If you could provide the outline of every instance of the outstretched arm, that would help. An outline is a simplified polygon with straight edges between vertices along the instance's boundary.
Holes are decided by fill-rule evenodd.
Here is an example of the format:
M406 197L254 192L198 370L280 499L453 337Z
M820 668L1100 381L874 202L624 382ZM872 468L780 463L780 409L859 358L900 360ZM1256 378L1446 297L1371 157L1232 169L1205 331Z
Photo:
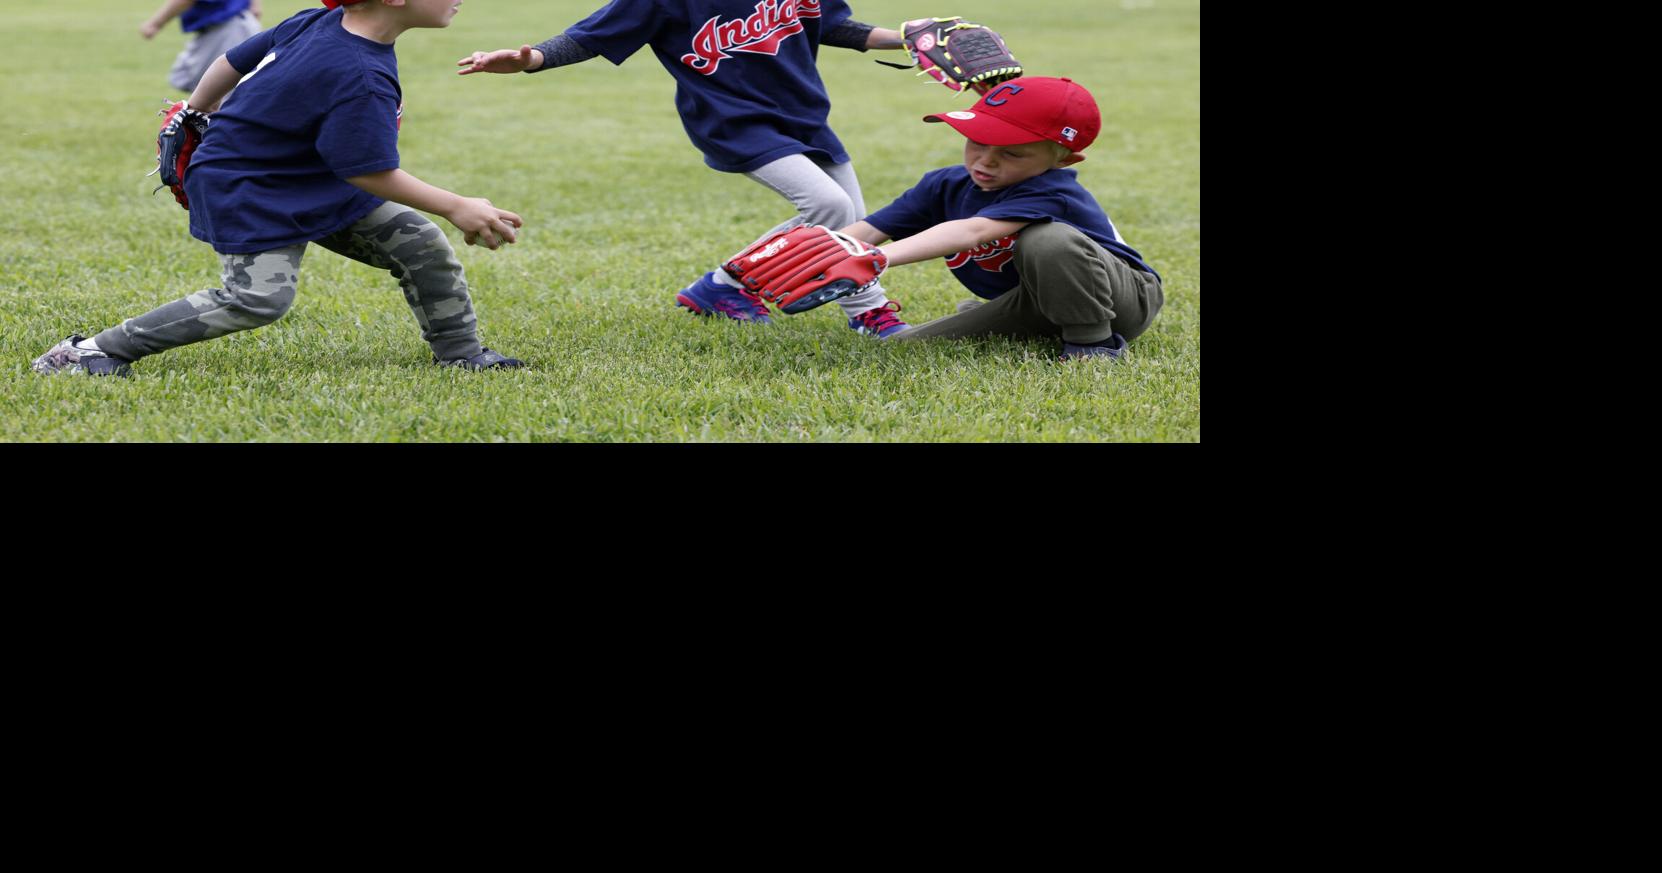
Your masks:
M442 216L464 232L464 241L473 246L477 240L493 251L505 243L514 243L517 237L516 229L524 224L518 215L493 206L487 198L468 198L429 184L399 168L347 178L347 182L378 197Z
M942 223L899 241L881 247L890 267L948 256L1015 233L1031 222L997 220L976 217ZM888 237L884 232L861 220L841 231L869 244L879 244Z
M882 28L873 28L868 36L866 48L883 50L892 49L901 49L905 47L901 31Z
M477 52L457 62L457 66L465 67L457 73L463 75L481 72L503 73L532 72L585 61L597 56L567 35L561 34L535 46L523 45L517 50L508 49L491 52Z
M148 19L140 25L139 31L141 36L148 41L170 21L194 5L194 0L165 0L161 7Z
M870 245L879 245L888 240L889 235L865 221L861 220L840 230L840 232L859 240Z
M823 34L821 41L822 45L854 49L862 52L871 49L898 49L904 47L902 35L899 31L882 28L877 28L872 25L850 19L844 22L836 28Z

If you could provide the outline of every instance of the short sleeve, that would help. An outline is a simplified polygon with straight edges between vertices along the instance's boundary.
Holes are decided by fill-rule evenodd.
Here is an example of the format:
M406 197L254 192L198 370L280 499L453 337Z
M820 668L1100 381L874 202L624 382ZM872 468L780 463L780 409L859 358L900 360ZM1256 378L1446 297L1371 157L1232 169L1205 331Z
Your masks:
M978 211L976 217L1005 221L1045 222L1067 213L1067 204L1064 198L1052 191L1036 191L1030 194L1019 194L992 204Z
M244 75L253 71L275 46L284 42L296 32L308 26L321 16L329 14L331 10L318 8L303 10L271 28L258 33L226 52L225 56L232 67Z
M229 64L241 74L246 75L254 70L262 59L270 52L276 41L276 28L256 34L225 53L225 57Z
M901 239L918 233L941 222L937 217L941 212L935 207L940 196L933 175L926 177L887 206L867 216L864 220L893 239Z
M399 105L396 97L382 93L371 93L339 103L322 119L316 146L323 161L336 176L343 179L354 176L394 169L400 165L397 144Z
M659 0L612 0L607 5L566 30L565 34L590 51L605 57L614 64L621 64L637 50L650 42L669 13L661 7Z
M820 32L822 36L837 29L852 18L852 12L846 0L822 0L820 7Z

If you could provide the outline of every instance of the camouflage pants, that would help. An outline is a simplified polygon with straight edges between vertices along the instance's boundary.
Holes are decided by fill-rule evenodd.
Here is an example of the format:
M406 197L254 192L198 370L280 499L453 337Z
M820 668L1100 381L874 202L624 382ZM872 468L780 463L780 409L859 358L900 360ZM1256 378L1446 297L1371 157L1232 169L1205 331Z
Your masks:
M357 261L388 271L397 279L425 339L441 361L480 354L475 317L461 265L442 230L425 216L399 204L388 201L348 228L316 241L318 245ZM273 323L288 311L295 299L301 261L306 243L250 254L221 254L223 268L222 287L200 291L100 332L94 339L105 353L131 361L169 349Z

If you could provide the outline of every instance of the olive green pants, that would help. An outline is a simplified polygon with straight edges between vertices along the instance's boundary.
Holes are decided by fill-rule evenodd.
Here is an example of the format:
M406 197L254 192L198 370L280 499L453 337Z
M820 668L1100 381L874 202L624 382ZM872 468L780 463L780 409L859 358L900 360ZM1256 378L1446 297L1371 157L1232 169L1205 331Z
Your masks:
M1163 305L1163 292L1158 277L1141 271L1107 251L1074 227L1056 222L1029 225L1021 231L1013 257L1020 280L1018 286L977 307L918 326L899 335L897 339L957 338L988 335L1061 337L1064 341L1076 344L1098 343L1117 333L1130 340L1145 332Z

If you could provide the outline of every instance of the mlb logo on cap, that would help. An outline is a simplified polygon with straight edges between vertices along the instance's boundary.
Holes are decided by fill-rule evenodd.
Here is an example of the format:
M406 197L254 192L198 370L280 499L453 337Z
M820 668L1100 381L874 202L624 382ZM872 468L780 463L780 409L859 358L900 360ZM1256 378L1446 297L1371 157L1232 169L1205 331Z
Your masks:
M1074 141L1077 135L1077 131L1071 127L1064 127L1062 130L1062 136L1071 143Z

